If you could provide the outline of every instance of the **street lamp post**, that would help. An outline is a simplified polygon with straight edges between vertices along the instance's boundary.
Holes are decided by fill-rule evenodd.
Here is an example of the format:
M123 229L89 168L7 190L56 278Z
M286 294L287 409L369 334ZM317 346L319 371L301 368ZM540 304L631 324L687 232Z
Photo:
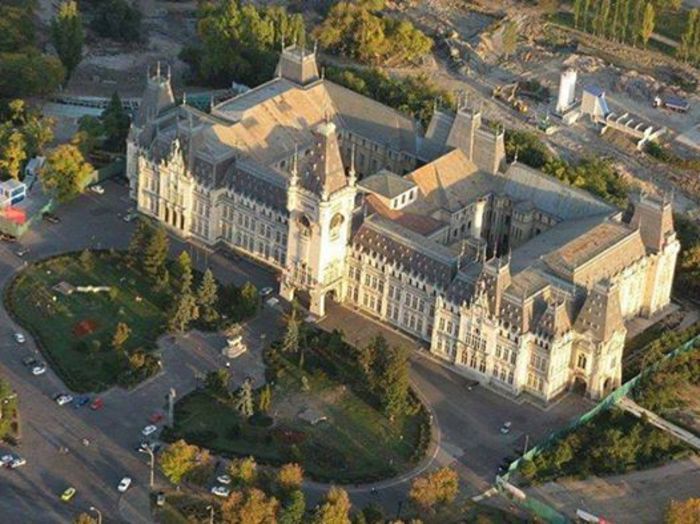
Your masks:
M139 448L139 452L146 453L150 456L150 481L149 485L152 489L154 485L154 452L150 446L146 445Z
M102 514L100 510L93 506L92 505L89 509L97 514L97 520L98 524L102 524Z

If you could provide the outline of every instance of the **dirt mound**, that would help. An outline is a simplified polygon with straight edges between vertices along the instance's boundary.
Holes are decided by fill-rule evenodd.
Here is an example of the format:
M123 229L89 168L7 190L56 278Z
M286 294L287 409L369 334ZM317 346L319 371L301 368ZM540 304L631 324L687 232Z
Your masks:
M92 334L97 328L97 322L91 319L85 319L75 324L72 331L75 337L83 337Z

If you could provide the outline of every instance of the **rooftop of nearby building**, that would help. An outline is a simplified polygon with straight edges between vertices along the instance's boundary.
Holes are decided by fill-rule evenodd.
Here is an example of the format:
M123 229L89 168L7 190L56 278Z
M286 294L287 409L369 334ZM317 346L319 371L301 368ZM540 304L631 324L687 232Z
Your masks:
M398 175L386 169L383 169L378 172L363 179L358 185L369 192L377 194L387 199L391 199L396 197L415 187L415 184L409 179Z

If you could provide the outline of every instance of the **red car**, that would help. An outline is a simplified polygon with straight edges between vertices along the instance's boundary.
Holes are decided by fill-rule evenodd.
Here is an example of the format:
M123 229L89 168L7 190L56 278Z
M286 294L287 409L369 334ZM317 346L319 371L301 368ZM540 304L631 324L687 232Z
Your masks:
M97 410L101 409L104 405L104 401L100 398L98 397L91 403L90 408L93 410Z
M158 412L154 412L148 419L151 424L156 424L163 420L164 416L162 413Z

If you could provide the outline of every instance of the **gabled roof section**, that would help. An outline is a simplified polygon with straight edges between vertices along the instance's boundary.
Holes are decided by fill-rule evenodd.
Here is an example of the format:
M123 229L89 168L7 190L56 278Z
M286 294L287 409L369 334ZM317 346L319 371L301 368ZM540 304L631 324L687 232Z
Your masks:
M461 209L467 204L492 191L498 185L498 180L495 176L478 173L476 165L468 159L463 151L459 149L455 149L433 161L408 174L406 178L413 182L419 187L424 201L434 208L444 209L451 212Z
M385 198L390 199L394 198L417 186L416 184L408 178L402 177L386 169L383 169L377 173L365 178L358 183L359 187L369 192L377 194Z

